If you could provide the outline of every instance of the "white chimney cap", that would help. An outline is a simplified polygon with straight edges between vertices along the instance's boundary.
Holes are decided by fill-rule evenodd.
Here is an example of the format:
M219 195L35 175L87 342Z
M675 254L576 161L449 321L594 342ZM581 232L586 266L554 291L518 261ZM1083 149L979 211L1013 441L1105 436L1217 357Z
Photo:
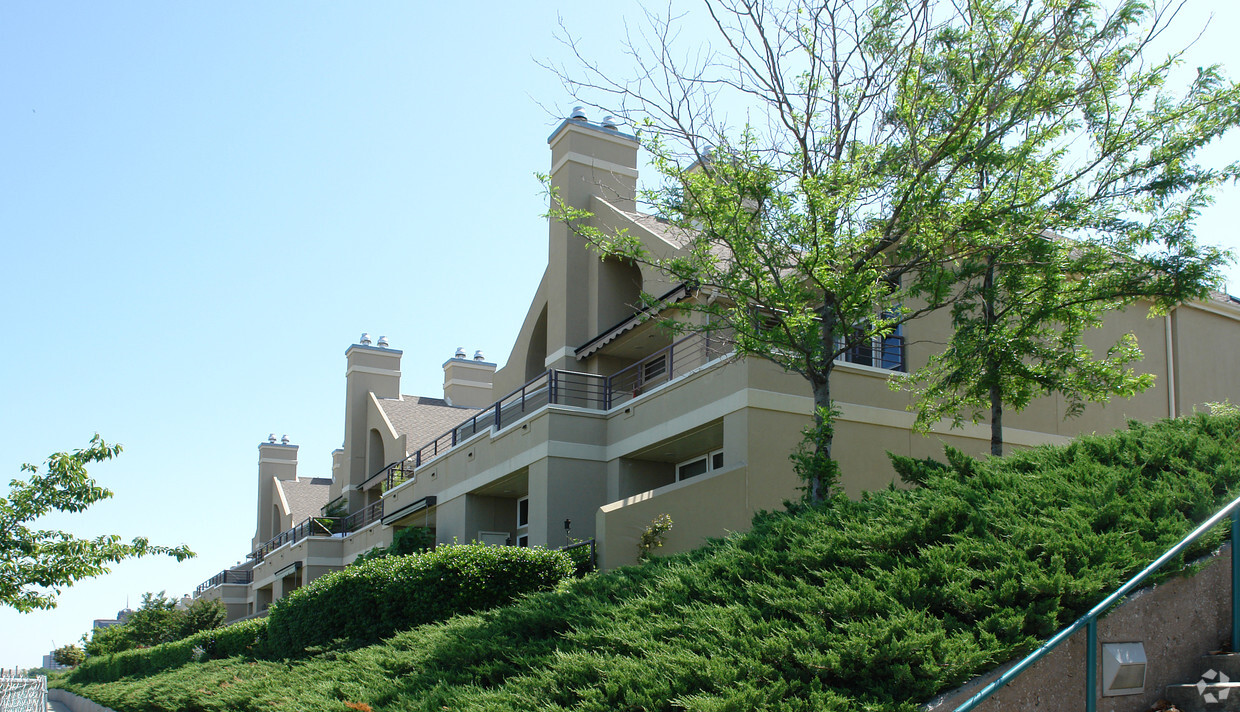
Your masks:
M481 350L476 350L472 360L479 361L485 361L485 358Z
M615 117L608 115L603 118L601 123L604 129L609 129L614 130L618 129L619 125L618 121Z
M458 347L454 354L454 358L462 359L466 358L466 352L463 347Z
M389 343L385 336L380 336L378 340L377 345L382 348L388 348Z
M570 118L574 120L587 120L587 117L584 111L584 106L575 106L570 117Z
M371 340L367 332L362 332L359 344L368 346L371 344Z
M288 445L290 441L289 442L289 438L286 433L282 437L280 442L284 445Z
M272 433L270 433L268 438L268 442L274 444L276 441L276 436Z

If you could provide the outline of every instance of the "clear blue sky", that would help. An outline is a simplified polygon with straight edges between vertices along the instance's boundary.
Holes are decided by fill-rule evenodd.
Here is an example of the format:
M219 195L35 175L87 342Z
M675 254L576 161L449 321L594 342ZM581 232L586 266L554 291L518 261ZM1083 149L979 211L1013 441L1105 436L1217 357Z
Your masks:
M120 459L91 470L117 497L81 515L50 518L45 525L85 534L146 535L159 544L188 543L200 556L186 563L153 559L117 565L112 574L66 589L55 611L22 615L0 608L0 667L33 666L54 646L75 641L97 617L110 617L149 590L179 595L245 556L254 528L257 446L271 431L300 445L300 474L325 477L343 434L344 349L364 330L404 350L404 393L440 394L443 362L459 345L503 363L546 261L545 204L533 173L550 168L545 138L572 105L556 80L533 61L565 54L553 38L558 16L608 61L615 61L625 19L639 16L630 3L291 3L10 3L0 6L0 315L0 473L15 475L21 462L40 462L52 451L84 446L94 432L126 446ZM1222 62L1240 76L1240 11L1225 3L1190 63ZM1232 189L1201 223L1203 239L1237 248ZM1209 2L1190 0L1176 41L1185 42L1203 26ZM1218 148L1220 160L1240 159L1240 140ZM1240 272L1231 271L1232 292L1240 288Z

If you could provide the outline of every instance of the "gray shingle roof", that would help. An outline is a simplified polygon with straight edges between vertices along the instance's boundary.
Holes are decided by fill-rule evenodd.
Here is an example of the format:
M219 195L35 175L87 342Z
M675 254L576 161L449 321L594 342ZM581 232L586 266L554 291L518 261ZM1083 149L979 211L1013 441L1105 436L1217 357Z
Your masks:
M402 395L400 399L378 399L379 406L399 434L408 435L407 446L411 453L483 409L448 405L444 399L419 396Z
M331 480L327 478L299 478L294 480L276 480L276 485L281 489L288 504L294 526L310 517L319 515L322 507L327 503Z

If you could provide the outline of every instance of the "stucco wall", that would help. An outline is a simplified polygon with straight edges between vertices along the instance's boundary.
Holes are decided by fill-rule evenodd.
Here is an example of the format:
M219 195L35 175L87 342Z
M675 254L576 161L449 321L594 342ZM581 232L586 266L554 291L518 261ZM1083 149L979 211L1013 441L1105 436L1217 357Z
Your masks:
M1098 622L1098 643L1143 642L1148 663L1144 694L1099 698L1098 709L1110 712L1143 712L1161 697L1165 685L1195 683L1207 669L1200 656L1218 649L1230 635L1230 547L1224 547L1196 575L1179 577L1136 593ZM1084 708L1085 654L1086 631L1082 630L976 708L979 712L1050 711ZM925 705L925 712L950 712L1007 669L1009 664ZM1101 657L1099 653L1098 694L1101 690Z

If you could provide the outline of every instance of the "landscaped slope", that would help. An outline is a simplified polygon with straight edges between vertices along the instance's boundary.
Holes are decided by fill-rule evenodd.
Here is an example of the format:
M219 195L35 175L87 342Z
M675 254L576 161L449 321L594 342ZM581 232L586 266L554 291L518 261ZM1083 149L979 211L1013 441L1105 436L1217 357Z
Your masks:
M117 710L679 710L914 710L919 703L1027 650L1084 611L1240 491L1238 419L1198 416L984 462L953 455L950 467L901 462L901 470L924 486L877 493L857 502L837 501L823 508L760 516L751 532L714 543L696 552L573 582L496 610L413 629L371 647L324 652L291 662L234 658L189 664L147 677L84 685L71 676L60 684ZM1190 558L1220 543L1221 529L1188 554Z

